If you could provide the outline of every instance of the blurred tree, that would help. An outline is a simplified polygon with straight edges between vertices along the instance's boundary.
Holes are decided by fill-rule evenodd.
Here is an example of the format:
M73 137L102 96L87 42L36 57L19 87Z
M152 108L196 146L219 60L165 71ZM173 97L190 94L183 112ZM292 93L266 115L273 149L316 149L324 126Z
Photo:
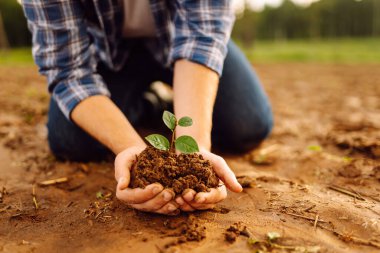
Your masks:
M257 12L250 10L245 10L243 17L237 19L233 33L233 37L245 43L252 43L254 37L261 39L269 39L284 40L298 38L310 38L314 39L344 37L359 37L380 36L380 0L322 0L315 2L307 7L301 7L288 0L284 0L281 6L274 8L267 5L261 12Z
M373 8L373 28L372 26L373 32L372 30L373 36L380 36L380 1L378 0L372 0Z
M7 37L6 33L4 29L2 16L1 14L1 10L0 12L0 49L7 49L9 46Z
M10 46L13 47L27 46L31 44L31 36L29 30L28 32L27 23L23 11L19 3L15 0L0 0L0 10L2 17L4 29L7 35L8 41Z
M255 27L258 20L257 20L260 16L255 13L251 11L250 11L246 8L243 14L241 16L245 18L238 18L234 27L232 35L233 37L247 46L252 44L254 40L256 35L256 31Z

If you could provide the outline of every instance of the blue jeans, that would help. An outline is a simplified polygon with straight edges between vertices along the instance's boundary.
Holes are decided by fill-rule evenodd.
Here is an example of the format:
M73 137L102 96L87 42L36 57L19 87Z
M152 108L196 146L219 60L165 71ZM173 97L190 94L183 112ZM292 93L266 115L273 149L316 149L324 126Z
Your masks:
M221 77L214 108L212 136L213 147L230 152L241 152L248 151L262 142L268 135L272 129L273 121L271 109L268 99L251 65L235 44L231 40L228 44L228 52L224 64L224 69ZM162 67L143 46L138 45L133 50L123 69L118 72L112 72L102 65L98 66L98 71L107 84L111 94L111 98L134 126L138 127L141 118L146 115L143 102L143 94L152 82L159 80L172 85L173 71ZM110 151L80 128L65 118L54 99L51 99L47 125L48 129L48 141L52 152L58 158L76 161L91 161L104 159Z

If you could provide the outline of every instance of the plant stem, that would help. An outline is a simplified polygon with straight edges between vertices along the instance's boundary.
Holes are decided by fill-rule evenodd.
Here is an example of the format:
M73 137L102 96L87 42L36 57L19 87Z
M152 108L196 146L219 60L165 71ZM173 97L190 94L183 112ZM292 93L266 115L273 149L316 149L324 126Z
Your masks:
M176 120L175 126L172 132L172 135L170 147L170 152L176 153L175 152L174 146L175 136L175 132L177 124L177 122Z

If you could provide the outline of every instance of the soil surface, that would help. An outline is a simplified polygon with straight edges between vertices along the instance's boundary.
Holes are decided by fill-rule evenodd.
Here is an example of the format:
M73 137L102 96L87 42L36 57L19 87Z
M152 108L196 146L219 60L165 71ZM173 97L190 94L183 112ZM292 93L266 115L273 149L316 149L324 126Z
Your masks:
M0 67L0 252L14 253L23 252L190 252L253 252L258 249L269 252L358 252L371 253L380 252L380 84L379 65L353 65L276 64L255 66L257 71L272 101L275 118L275 126L271 137L256 150L241 156L223 155L245 186L243 193L229 193L228 199L218 205L214 210L197 212L170 217L134 211L118 201L114 195L115 183L112 162L86 164L55 161L49 152L46 140L46 116L49 99L44 78L38 76L36 67ZM268 242L269 235L278 238Z
M147 147L141 154L137 156L135 163L132 167L131 176L131 188L145 188L147 185L158 182L166 188L172 188L176 194L181 194L186 189L193 189L197 192L202 192L209 191L210 188L218 187L219 183L219 179L216 175L210 162L202 157L202 155L194 154L184 154L176 155L175 153L156 149L152 147Z

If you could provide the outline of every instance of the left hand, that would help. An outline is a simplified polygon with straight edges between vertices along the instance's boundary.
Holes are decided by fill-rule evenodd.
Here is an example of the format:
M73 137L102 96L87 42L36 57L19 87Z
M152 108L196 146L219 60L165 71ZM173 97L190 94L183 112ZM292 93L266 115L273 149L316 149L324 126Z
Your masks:
M237 193L241 192L243 189L236 179L235 175L229 167L226 162L222 157L216 155L205 149L198 152L206 159L210 161L213 167L216 174L221 180L221 186L216 188L212 188L209 192L201 192L197 193L192 189L186 189L182 194L182 196L178 196L175 200L179 207L182 211L187 211L202 210L211 209L219 202L223 201L227 197L227 193L226 186L230 190Z

